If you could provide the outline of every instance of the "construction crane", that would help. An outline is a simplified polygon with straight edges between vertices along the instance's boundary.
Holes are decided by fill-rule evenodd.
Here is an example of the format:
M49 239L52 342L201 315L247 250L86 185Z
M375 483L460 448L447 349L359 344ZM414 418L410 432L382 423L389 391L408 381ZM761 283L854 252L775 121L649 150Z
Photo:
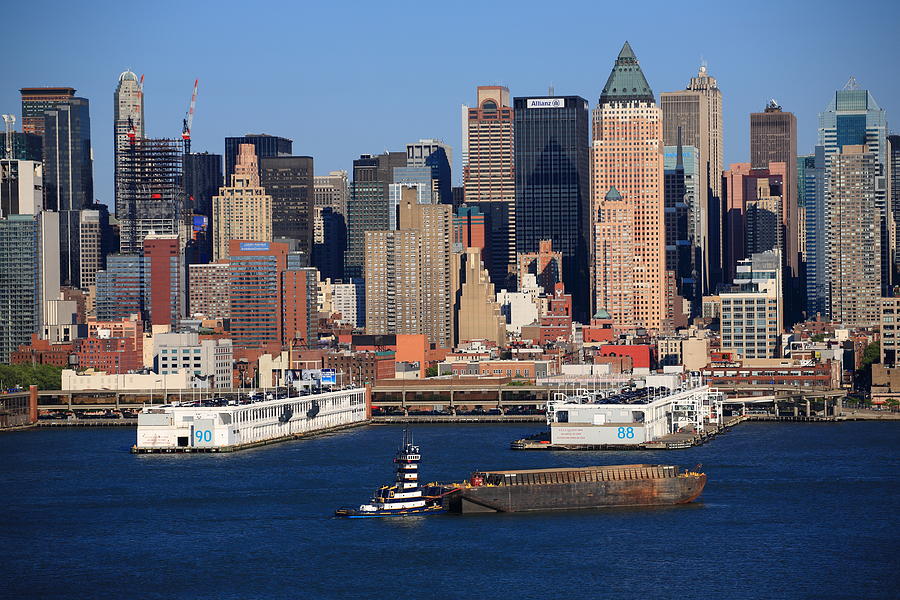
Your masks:
M189 108L183 121L182 137L184 142L184 154L190 154L191 134L191 128L194 115L198 90L198 84L199 80L195 79L194 85Z

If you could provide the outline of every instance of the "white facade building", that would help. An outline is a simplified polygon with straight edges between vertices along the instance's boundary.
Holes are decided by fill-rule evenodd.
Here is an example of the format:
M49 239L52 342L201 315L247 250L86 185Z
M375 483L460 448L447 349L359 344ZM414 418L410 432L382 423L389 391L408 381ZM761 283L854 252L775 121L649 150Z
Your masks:
M233 356L232 341L228 339L199 340L198 333L163 333L154 336L154 364L158 373L162 375L175 374L186 370L195 377L211 378L209 387L220 389L232 387L232 370Z

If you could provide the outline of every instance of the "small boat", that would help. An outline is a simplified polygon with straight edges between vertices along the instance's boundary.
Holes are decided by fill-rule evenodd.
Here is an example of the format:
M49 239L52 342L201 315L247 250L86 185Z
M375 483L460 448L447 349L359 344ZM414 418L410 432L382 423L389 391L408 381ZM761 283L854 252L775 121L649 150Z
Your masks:
M418 483L418 463L421 458L419 447L413 443L412 437L408 430L404 430L403 440L394 459L396 476L394 485L384 485L375 492L370 503L361 505L357 508L341 508L335 511L335 516L347 518L368 518L413 516L445 512L440 496L425 496Z

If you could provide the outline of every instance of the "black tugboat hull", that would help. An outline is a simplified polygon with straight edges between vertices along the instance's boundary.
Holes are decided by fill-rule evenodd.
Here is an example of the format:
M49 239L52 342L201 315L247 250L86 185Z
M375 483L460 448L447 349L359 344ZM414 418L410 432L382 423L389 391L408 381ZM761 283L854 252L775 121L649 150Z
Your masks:
M441 506L428 507L402 510L403 511L362 511L355 509L339 509L335 511L335 516L343 518L378 518L399 517L416 516L438 514L446 512L445 508Z

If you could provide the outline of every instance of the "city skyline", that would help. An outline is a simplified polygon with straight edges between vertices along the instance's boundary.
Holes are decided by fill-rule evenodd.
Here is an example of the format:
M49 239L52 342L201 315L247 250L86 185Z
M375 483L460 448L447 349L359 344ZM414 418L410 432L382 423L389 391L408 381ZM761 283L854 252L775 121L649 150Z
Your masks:
M767 19L766 3L739 19L723 19L696 41L677 41L670 33L696 26L696 11L681 14L660 4L653 7L659 19L621 30L595 45L583 43L596 17L611 21L628 17L624 8L583 6L584 19L570 20L551 14L535 20L527 9L522 16L509 16L509 26L498 33L497 43L487 50L462 43L471 31L461 11L428 8L428 12L390 11L397 25L419 24L430 17L446 25L434 34L431 47L412 54L365 29L369 7L355 8L356 20L338 21L322 7L304 7L304 20L334 23L334 27L310 28L302 38L259 15L248 14L243 27L269 27L270 54L276 57L251 73L238 91L232 87L233 69L248 65L252 58L229 48L206 51L196 43L186 52L181 45L160 46L152 33L172 26L166 10L115 16L134 25L133 43L124 51L115 28L94 13L88 18L61 5L47 24L47 42L31 52L28 61L8 61L0 102L3 112L19 114L19 87L70 86L90 100L97 200L113 206L113 148L110 134L116 76L127 68L145 77L147 137L179 137L194 78L201 79L197 113L192 132L193 150L223 153L225 137L262 132L294 139L295 154L315 156L318 175L339 169L350 171L352 160L360 154L402 149L411 139L438 138L453 147L455 185L461 181L459 106L470 103L473 87L498 83L509 87L511 96L546 95L551 84L558 95L579 95L588 99L592 109L606 76L607 62L628 39L656 93L681 90L704 59L723 92L725 165L749 160L749 112L760 112L771 97L798 118L798 153L811 153L816 140L817 115L851 76L872 93L889 115L899 110L900 82L890 76L890 27L899 8L881 2L883 16L863 29L844 31L827 4L779 5L779 19ZM373 69L354 58L377 47L384 55L379 64L403 61L405 72L420 72L414 83L386 84L385 69ZM191 40L212 39L226 25L228 11L187 20ZM64 29L76 24L92 42L89 49L63 47ZM301 74L287 57L315 51L322 58ZM757 37L738 35L757 22L765 22L768 39L778 42L761 46ZM554 45L521 41L539 39L565 25L574 35L553 36ZM839 35L844 42L840 48L810 42ZM13 47L26 47L24 32L12 31ZM842 48L867 48L866 59ZM445 64L438 76L432 67L438 59ZM277 95L264 92L276 82L280 87ZM13 7L7 17L14 22L20 9ZM178 7L179 20L191 8Z

